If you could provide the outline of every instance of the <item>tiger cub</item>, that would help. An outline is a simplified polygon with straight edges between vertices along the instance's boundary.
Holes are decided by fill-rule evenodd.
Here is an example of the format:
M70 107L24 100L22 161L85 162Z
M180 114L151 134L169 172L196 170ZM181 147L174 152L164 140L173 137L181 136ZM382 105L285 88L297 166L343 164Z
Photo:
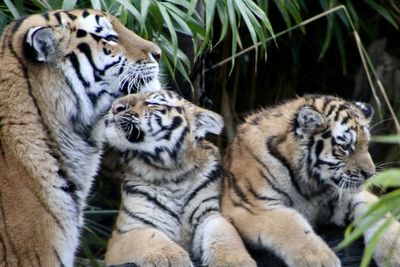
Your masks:
M114 231L108 245L106 256L106 265L130 263L140 266L193 266L190 257L204 265L217 266L257 266L247 252L238 234L232 225L220 214L219 197L222 174L219 151L214 145L204 139L207 133L219 134L223 126L222 118L218 114L198 107L185 100L177 94L169 91L128 95L114 102L104 124L105 140L113 147L124 152L126 165L122 190L122 202ZM192 251L191 256L186 251Z
M376 197L364 190L363 186L366 180L375 174L375 167L368 151L369 132L368 126L374 110L367 104L347 102L337 97L312 95L298 98L273 108L265 109L247 117L244 123L238 127L238 133L228 149L227 155L224 161L225 174L223 184L221 207L223 215L231 221L245 241L257 247L271 250L290 266L340 266L340 262L335 254L313 230L313 226L320 223L330 223L343 226L357 218L365 212L367 204L375 201ZM400 225L397 221L389 229L378 243L373 256L379 266L384 266L387 260L392 266L400 266ZM382 221L365 232L364 238L367 244Z

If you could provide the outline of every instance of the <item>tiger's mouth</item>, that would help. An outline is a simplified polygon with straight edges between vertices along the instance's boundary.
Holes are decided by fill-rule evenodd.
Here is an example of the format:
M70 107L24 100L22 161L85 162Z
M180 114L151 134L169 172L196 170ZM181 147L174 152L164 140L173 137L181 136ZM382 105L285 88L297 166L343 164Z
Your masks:
M132 115L128 117L121 117L117 122L116 126L124 133L125 137L129 142L134 143L140 142L144 140L145 135L143 131L140 127L140 120L138 116Z
M365 182L365 180L357 176L351 175L344 175L341 177L336 179L332 179L334 183L339 190L344 190L356 193L357 192L361 191Z

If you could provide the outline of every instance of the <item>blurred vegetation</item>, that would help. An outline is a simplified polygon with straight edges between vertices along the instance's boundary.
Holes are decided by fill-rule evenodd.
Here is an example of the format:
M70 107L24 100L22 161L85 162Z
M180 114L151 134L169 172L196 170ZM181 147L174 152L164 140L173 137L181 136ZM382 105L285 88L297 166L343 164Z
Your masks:
M331 94L372 103L377 112L371 129L373 135L396 134L396 129L382 94L371 90L352 31L357 31L370 56L366 58L376 67L371 69L381 80L391 105L398 119L400 112L400 81L400 50L397 40L400 22L400 2L392 0L320 0L316 1L294 0L104 0L31 0L4 0L0 5L0 32L9 21L20 16L43 12L50 9L91 8L104 10L116 16L128 27L144 37L157 43L163 50L162 64L165 83L178 90L187 98L203 106L216 110L224 116L226 126L224 135L218 141L222 150L235 133L236 126L245 115L261 107L278 103L286 99L308 93ZM106 243L119 205L119 182L98 178L90 200L90 205L86 212L87 223L84 230L80 255L76 265L101 265ZM398 143L372 143L371 148L372 155L378 167L399 167L400 149ZM344 6L351 20L352 24L342 9L305 25L301 24L306 20L340 5ZM251 46L255 47L222 65L217 64ZM392 192L397 192L400 183L390 183ZM396 180L399 176L397 169L391 173ZM302 26L292 30L297 24ZM372 85L377 86L375 78Z

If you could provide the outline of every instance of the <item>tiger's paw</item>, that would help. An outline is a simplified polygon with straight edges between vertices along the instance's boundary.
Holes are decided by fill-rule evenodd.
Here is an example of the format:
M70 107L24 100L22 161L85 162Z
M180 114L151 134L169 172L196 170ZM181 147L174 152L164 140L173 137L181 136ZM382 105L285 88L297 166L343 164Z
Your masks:
M378 242L374 252L373 257L376 263L380 267L388 266L395 267L400 267L400 222L395 222L389 227Z
M137 264L142 267L155 267L153 266L162 267L174 266L179 267L192 267L193 265L187 252L179 246L175 244L169 244L161 247L151 248L147 248L147 251L144 251L144 255L142 261Z
M244 267L242 266L251 267L256 267L257 265L256 263L247 252L246 250L242 249L230 249L226 248L222 249L216 249L211 257L209 267Z
M333 267L340 267L341 265L340 261L336 255L320 237L313 235L311 239L307 240L309 242L299 240L302 244L298 244L294 245L293 250L288 250L284 258L287 264L291 267L312 267L316 266Z

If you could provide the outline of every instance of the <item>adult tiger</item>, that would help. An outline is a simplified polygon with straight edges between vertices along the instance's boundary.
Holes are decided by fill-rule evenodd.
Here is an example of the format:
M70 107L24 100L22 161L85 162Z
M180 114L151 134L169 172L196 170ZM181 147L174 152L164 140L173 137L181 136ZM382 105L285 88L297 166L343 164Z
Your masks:
M53 11L21 18L13 22L5 29L0 46L0 229L0 266L72 266L80 228L83 222L82 214L92 181L99 164L101 149L100 143L96 141L94 126L116 97L126 94L128 90L158 90L160 86L158 80L158 61L160 50L154 43L144 40L124 27L115 17L93 10L74 10L70 11Z
M124 152L122 160L126 163L123 170L122 203L116 224L108 246L106 257L106 264L130 264L140 266L163 266L186 267L193 266L188 252L203 266L211 266L250 267L255 265L234 228L219 212L219 191L222 174L220 158L218 149L204 138L207 133L219 134L223 126L222 118L214 112L200 108L185 100L177 94L169 91L128 95L115 101L110 112L105 121L104 130L106 141L114 148Z
M366 204L376 200L373 195L362 189L365 180L375 174L375 167L368 152L368 141L369 137L368 124L373 112L369 104L347 102L339 98L327 96L304 96L272 108L266 109L247 117L244 123L239 126L237 136L230 146L224 162L226 171L222 195L222 212L236 227L245 240L256 247L271 250L290 266L340 266L340 262L334 253L313 230L313 226L322 223L331 223L342 226L360 216L366 210ZM400 266L400 242L399 238L400 224L396 221L379 241L373 257L379 266L384 266L387 259L391 266ZM368 243L380 222L366 231L364 240Z

